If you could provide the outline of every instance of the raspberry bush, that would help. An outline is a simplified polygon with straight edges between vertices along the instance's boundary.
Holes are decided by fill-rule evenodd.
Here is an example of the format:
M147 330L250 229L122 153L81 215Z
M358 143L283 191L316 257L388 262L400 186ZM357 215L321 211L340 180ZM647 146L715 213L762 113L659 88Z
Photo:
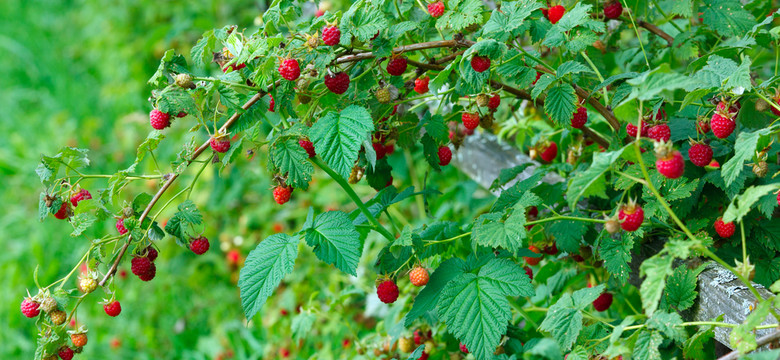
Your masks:
M758 295L752 280L780 293L776 207L780 203L776 138L778 131L777 14L768 2L741 3L735 0L657 2L577 1L548 2L521 0L489 5L477 0L427 2L357 1L342 9L319 9L315 16L304 15L298 2L273 2L254 31L234 25L207 31L187 55L166 51L149 82L148 137L137 147L132 164L111 174L91 174L87 148L69 147L42 157L36 171L45 190L39 195L39 220L69 222L74 238L89 238L89 248L64 278L19 293L20 310L39 330L36 358L70 358L88 351L86 326L66 330L87 296L104 296L103 309L88 310L114 317L122 312L116 277L126 267L149 287L160 274L159 243L170 240L194 254L210 256L210 241L204 234L221 211L195 199L204 173L216 172L218 194L228 190L254 194L241 200L269 202L277 209L300 209L300 226L267 236L244 258L232 254L244 316L259 328L277 287L292 288L291 279L326 287L309 261L295 261L311 253L340 278L350 278L353 284L324 302L298 300L289 328L293 338L273 351L281 357L307 353L303 342L329 312L351 312L364 301L386 309L372 334L356 333L339 341L346 357L439 359L468 354L478 359L713 358L712 348L704 345L718 327L731 328L730 346L743 354L760 347L753 330L778 327L759 324L769 315L780 321L773 296L756 303L744 324L728 324L717 318L693 322L687 316L697 299L696 280L708 260L722 265ZM452 158L462 166L476 165L457 157L460 147L490 131L540 162L503 169L491 188L497 197L477 200L474 185L439 191ZM342 193L352 201L324 211L297 201L321 180L328 181L316 191ZM267 188L234 185L244 172L262 173ZM135 182L149 182L154 192L130 192ZM103 223L114 230L93 238L88 236ZM189 185L174 193L168 190L185 180ZM564 181L542 181L550 173Z

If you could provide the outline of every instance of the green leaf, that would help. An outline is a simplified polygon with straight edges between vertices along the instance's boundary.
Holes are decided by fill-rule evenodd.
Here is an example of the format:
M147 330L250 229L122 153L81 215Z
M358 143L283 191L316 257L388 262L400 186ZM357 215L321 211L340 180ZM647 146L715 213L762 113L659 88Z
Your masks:
M478 358L487 358L491 357L507 328L507 324L511 318L511 313L506 296L501 289L493 284L491 280L469 273L464 273L448 283L442 290L438 304L438 315L447 325L447 331L453 335L464 344Z
M623 148L615 151L594 154L591 166L586 170L574 176L569 185L566 196L570 207L574 208L580 198L594 196L606 198L606 187L604 174L617 159L619 159L623 152L627 148Z
M196 67L203 68L208 63L212 60L212 53L216 46L216 39L214 35L214 31L213 29L204 33L202 37L198 41L191 49L191 56L193 63Z
M581 221L563 220L561 221L556 221L549 225L545 229L547 234L554 238L556 245L560 250L571 253L578 253L583 238L589 227L588 223Z
M427 133L422 137L421 142L423 146L423 151L425 159L430 166L435 170L440 171L441 169L439 164L438 147L435 140Z
M241 101L238 93L233 88L226 85L220 83L217 87L217 91L220 97L221 103L233 110L239 110L243 111L241 107Z
M756 349L757 345L756 340L756 336L754 330L757 326L764 322L769 314L771 305L771 301L763 301L758 304L755 309L746 317L744 322L733 329L729 335L729 340L731 347L741 353L745 353Z
M674 258L671 256L656 255L644 261L640 267L640 276L646 276L640 288L640 294L642 302L646 315L652 316L658 306L659 301L664 290L666 277L672 273L671 268Z
M449 130L447 126L444 121L444 118L441 114L431 115L430 112L426 112L419 124L417 128L424 127L427 134L435 140L437 144L445 144L449 143Z
M500 289L505 296L511 296L515 297L519 296L528 297L534 296L535 292L530 279L527 275L522 267L508 259L492 259L480 269L478 276L487 280Z
M133 214L140 215L151 201L153 197L149 194L145 193L139 193L133 200L132 204Z
M533 86L531 93L532 98L535 99L539 97L549 86L553 84L556 80L555 75L544 73L540 77Z
M662 358L659 349L659 347L663 341L663 336L657 331L642 330L639 334L634 347L632 358L647 360L661 360Z
M723 216L723 221L728 223L734 221L741 222L744 216L748 214L755 203L759 201L764 196L778 189L778 184L773 184L771 185L766 185L752 186L746 189L744 193L734 198L729 206Z
M704 347L709 345L711 340L714 336L714 326L710 325L705 326L700 326L698 331L684 342L683 353L686 359L689 359L701 356L705 351ZM715 320L720 322L720 319Z
M340 29L343 31L340 44L346 46L350 44L352 36L356 37L359 41L366 42L370 40L375 34L388 28L389 24L387 19L378 7L369 2L361 0L353 3L349 9L343 15L340 22Z
M98 220L96 216L90 213L82 213L71 217L70 222L74 229L70 235L74 237L80 236L82 233L90 227Z
M723 36L729 37L733 36L736 37L744 35L756 24L755 18L750 12L746 11L738 0L712 0L703 2L704 10L702 17L704 24L710 27Z
M574 89L570 84L567 83L554 86L548 91L544 104L544 108L547 115L559 125L562 126L570 127L571 125L570 121L577 107L577 97Z
M607 271L624 285L628 279L629 274L631 270L628 265L631 260L631 250L635 242L631 239L622 239L619 237L615 237L608 235L602 237L598 251L601 258Z
M547 33L545 38L542 44L551 47L556 47L564 45L567 41L566 33L577 27L583 27L598 32L602 32L605 28L605 23L589 19L592 6L579 2L571 10L567 11L561 19L554 25L550 29Z
M492 38L502 41L506 40L513 34L511 33L524 25L524 21L536 10L543 6L538 2L533 0L522 0L518 1L502 3L501 9L493 10L490 18L483 27L483 34L490 34Z
M582 328L582 321L583 317L580 311L575 307L571 295L565 292L561 297L554 305L550 307L544 320L540 326L540 330L551 333L553 337L563 350L568 350L576 340Z
M202 223L202 216L201 214L192 200L187 200L178 206L178 211L168 221L165 227L166 232L180 239L185 239L187 238L192 225L198 225Z
M154 151L165 137L163 133L157 130L154 130L148 134L146 138L138 147L136 151L136 159L134 163L138 164L144 159L147 152L151 152Z
M346 213L339 211L330 211L320 215L315 218L311 228L307 229L305 237L307 244L313 247L316 256L321 260L329 264L333 264L340 270L350 275L357 276L356 270L362 251L362 246L360 240L360 236L349 217Z
M448 0L445 8L445 12L436 22L436 27L440 29L449 28L455 32L458 32L475 23L482 23L483 3L479 0Z
M526 218L525 209L521 208L516 208L506 220L502 221L503 214L499 213L490 213L479 216L474 222L472 237L473 246L476 250L477 245L492 248L500 247L516 254L517 250L527 247L523 241L527 236L524 226Z
M181 112L185 112L189 114L197 114L198 110L195 102L188 92L177 86L171 85L162 91L157 101L157 105L159 110L165 113L171 114L171 116L175 116Z
M309 135L314 144L316 152L327 164L343 177L347 178L357 157L363 139L367 138L374 127L370 113L363 107L352 105L346 108L339 113L331 112L318 120L310 129Z
M287 175L286 184L291 185L296 188L307 189L310 181L311 181L314 168L309 159L307 152L299 145L298 141L292 139L288 139L283 141L277 141L274 145L271 153L274 165L280 169L281 173Z
M240 272L238 284L240 290L243 310L247 319L252 319L261 308L285 275L292 272L298 253L298 238L281 233L272 235L264 240L253 250L249 253Z
M665 302L675 310L680 311L686 310L692 306L699 293L696 291L698 276L705 267L700 267L696 270L692 270L683 265L676 267L669 278L668 278L665 291Z
M686 335L684 331L680 326L683 322L681 316L677 313L670 313L661 311L657 311L653 315L647 322L648 329L656 329L662 332L667 337L679 342L683 342Z
M626 100L638 99L644 101L652 100L657 97L662 93L682 89L692 88L698 85L698 81L685 75L673 72L669 69L668 65L665 64L660 67L648 72L646 72L636 77L625 82L633 86L631 93Z
M464 261L458 258L449 258L440 264L438 268L432 273L427 284L414 299L414 303L404 319L404 326L410 327L416 319L435 309L439 299L442 289L453 279L464 273L467 267Z
M315 322L316 318L313 314L302 312L294 317L291 324L291 329L293 337L293 340L297 343L306 338L310 330L312 329Z
M733 157L723 164L721 173L726 186L730 186L737 178L744 168L744 162L752 158L754 155L760 138L769 134L773 131L773 128L765 128L750 132L744 131L740 132L734 145L735 153Z
M493 39L484 39L486 40L481 40L472 45L469 49L463 56L468 56L468 54L473 53L492 59L496 59L501 57L505 53L507 49L506 45L497 41Z
M557 77L559 79L563 78L566 75L570 74L574 74L583 72L592 73L592 70L585 65L577 61L567 61L559 66L556 71Z
M407 360L417 360L422 356L425 349L425 345L423 344L419 346L408 356Z

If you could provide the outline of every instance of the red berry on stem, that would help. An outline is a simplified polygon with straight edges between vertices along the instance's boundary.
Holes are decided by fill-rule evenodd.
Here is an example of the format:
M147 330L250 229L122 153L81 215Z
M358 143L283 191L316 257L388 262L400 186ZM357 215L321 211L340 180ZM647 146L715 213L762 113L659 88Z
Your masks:
M477 113L473 113L463 112L462 115L462 122L465 128L471 130L472 130L479 126L479 116Z
M593 305L596 310L600 312L607 310L611 305L613 301L613 296L610 292L605 292L600 295L597 299L593 301Z
M146 282L151 281L156 275L156 266L154 263L150 263L150 267L148 271L147 272L140 275L138 275L139 279Z
M447 146L441 146L438 149L439 166L445 166L449 164L451 160L452 156L452 154L451 149Z
M669 126L666 124L661 124L650 127L647 133L649 138L658 141L669 141L671 134Z
M379 160L385 157L386 155L386 149L384 145L378 142L375 142L371 144L376 154L376 159Z
M31 318L38 316L40 312L40 304L30 298L25 298L22 302L20 307L21 311L26 317Z
M292 81L296 80L300 75L300 67L298 61L295 59L285 59L281 61L278 70L282 77L287 80Z
M714 227L718 235L723 238L730 238L734 233L736 228L734 222L725 223L722 218L718 218L714 223Z
M115 225L118 232L122 235L126 234L129 231L125 228L124 223L124 218L120 218L116 220L116 225Z
M604 14L607 19L616 19L620 17L623 11L622 5L619 0L613 1L604 6Z
M713 155L713 150L709 145L701 143L697 143L692 145L688 152L689 157L692 163L697 166L703 167L709 165L712 159Z
M71 196L70 200L73 207L76 207L80 201L91 199L92 199L92 197L89 191L85 189L81 189L80 191L72 196Z
M524 268L526 275L530 278L528 279L533 280L533 272L531 268L527 266L524 266Z
M198 237L200 238L195 239L194 238L190 244L190 248L192 252L198 255L201 255L208 251L210 246L209 241L206 237L202 236Z
M69 206L68 202L62 202L62 203L59 210L54 214L54 217L61 220L68 218L69 212Z
M131 272L135 275L140 277L140 276L149 272L153 265L152 261L147 257L139 257L137 256L132 258L131 263Z
M64 360L71 360L74 356L74 350L66 346L64 346L58 350L58 354L61 359Z
M500 95L498 94L496 94L490 98L488 104L488 108L493 109L495 109L499 107L501 100Z
M299 141L299 145L306 151L310 159L316 156L316 154L313 143L310 141L306 139L300 139Z
M394 57L389 60L386 67L387 72L391 75L395 76L399 76L403 74L406 70L408 65L406 57Z
M460 342L459 347L460 351L464 353L464 354L468 354L469 352L465 344L461 343Z
M268 94L270 98L269 107L269 111L271 112L275 112L275 102L272 94Z
M410 281L414 286L419 287L423 286L427 284L429 280L429 275L427 270L423 267L417 266L409 273L409 277Z
M727 115L723 115L716 112L712 117L710 122L710 126L712 131L715 136L721 139L726 138L732 134L736 127L736 123Z
M146 256L149 260L153 262L157 259L158 255L159 255L157 250L152 246L151 245L146 248L147 255Z
M162 112L157 109L153 109L150 113L150 123L153 128L157 130L161 130L166 128L170 126L170 115Z
M423 94L428 92L429 90L429 80L430 80L429 76L424 76L426 77L415 79L415 84L414 91L418 93L419 94Z
M322 29L322 36L323 42L327 45L331 46L335 46L339 43L341 35L340 29L335 26L327 26Z
M324 77L324 82L327 88L332 92L339 95L344 93L348 90L350 82L350 78L346 73L342 72L337 73L332 75L327 73Z
M377 294L379 298L382 302L387 304L395 302L397 300L399 293L398 287L394 281L390 280L386 280L377 285Z
M548 145L544 145L539 149L540 157L541 159L547 162L551 162L557 157L558 149L557 144L551 140Z
M640 206L635 204L630 203L627 205L622 205L619 211L618 217L621 222L621 228L626 231L632 232L638 229L642 225L644 218L644 214L643 210Z
M628 135L633 138L636 138L637 134L637 126L629 122L626 126L626 130ZM642 127L640 136L647 136L648 131L648 127L645 121L642 122Z
M705 118L701 118L697 121L696 126L697 132L700 134L705 134L709 132L710 130L710 125L709 121Z
M436 2L428 4L427 7L429 13L432 17L437 18L443 15L445 9L445 5L443 1L436 1Z
M667 178L672 179L678 178L683 174L685 165L684 160L680 152L675 150L666 155L657 159L656 162L656 167L659 173L660 173Z
M104 305L104 310L106 314L112 317L114 317L118 316L121 312L121 306L120 302L115 300L111 302Z
M483 72L488 69L489 69L491 64L491 60L489 58L480 56L478 55L474 55L471 60L471 65L474 70L479 73Z
M227 152L230 148L231 144L229 138L225 137L216 137L212 136L209 140L210 147L217 153L223 153Z
M552 7L548 10L548 12L547 17L552 24L556 24L563 16L566 10L562 5L557 5Z
M280 185L275 188L273 192L273 196L275 201L280 205L284 204L289 201L293 188L288 186L282 186Z
M587 109L584 107L580 106L577 110L573 115L571 119L571 126L578 129L582 128L586 123L588 118Z
M524 259L528 265L536 266L541 260L541 257L524 257ZM529 245L528 249L533 252L538 254L542 253L541 252L539 248L533 245Z

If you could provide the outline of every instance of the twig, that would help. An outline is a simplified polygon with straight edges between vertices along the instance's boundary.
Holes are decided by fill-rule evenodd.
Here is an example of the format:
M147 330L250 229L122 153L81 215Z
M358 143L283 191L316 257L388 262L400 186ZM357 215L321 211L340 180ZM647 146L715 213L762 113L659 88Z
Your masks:
M637 25L644 28L667 41L669 47L673 46L674 38L664 31L655 25L642 20L638 20Z
M436 48L451 47L468 47L472 45L465 41L449 40L426 42L402 46L393 49L393 54L399 54L405 52ZM337 64L357 61L375 58L375 54L372 52L365 52L356 54L339 57L336 61Z
M772 333L764 336L756 340L757 349L767 344L780 339L780 331L776 331ZM741 354L735 350L719 358L718 360L735 360L739 358Z

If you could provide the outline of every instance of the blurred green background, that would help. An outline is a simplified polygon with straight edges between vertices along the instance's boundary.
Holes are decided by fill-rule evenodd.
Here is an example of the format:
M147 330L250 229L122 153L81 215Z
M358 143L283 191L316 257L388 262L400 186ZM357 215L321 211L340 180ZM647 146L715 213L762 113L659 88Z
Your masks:
M38 194L43 190L34 170L41 154L54 155L63 145L90 149L91 162L88 174L110 174L133 163L136 146L148 135L149 88L145 81L153 74L163 53L170 47L189 58L189 50L204 31L233 23L252 32L266 3L253 1L125 1L3 0L0 5L0 107L5 130L0 151L1 200L5 207L0 222L0 283L6 291L0 292L0 323L7 326L0 334L0 359L32 359L35 349L35 324L19 313L19 304L26 291L36 294L33 273L37 266L40 283L45 286L68 273L89 247L87 237L70 237L71 225L50 217L41 224L37 219ZM295 269L255 320L257 326L246 326L235 284L238 266L226 260L227 251L236 250L243 256L263 238L274 232L296 230L309 205L320 211L349 203L339 191L318 191L332 185L316 180L308 194L296 191L290 204L281 209L270 200L270 181L264 171L265 159L261 154L253 159L242 159L222 172L207 171L192 196L205 215L205 233L212 241L212 251L199 258L167 239L162 242L157 279L145 284L133 276L117 280L117 296L124 310L118 318L107 318L98 302L101 296L90 296L78 309L78 323L89 327L89 343L76 359L245 359L278 358L282 347L291 350L290 358L348 358L342 346L353 347L355 339L381 344L382 338L373 339L376 320L364 316L365 292L373 292L372 277L352 278L320 264L309 250L302 250ZM443 196L430 203L434 215L470 212L486 204L471 197L477 187L450 168L440 177L449 179ZM156 153L162 164L174 159L181 143L190 138L185 126L174 127ZM295 316L304 316L316 322L308 340L296 345L289 330ZM128 201L140 191L155 192L157 182L133 183L120 200ZM109 221L85 233L90 240L115 229ZM364 253L364 263L359 272L366 272L377 251ZM406 173L395 174L396 186L412 185ZM104 187L106 183L85 181L81 184L92 191ZM397 169L408 160L398 152L391 159ZM303 16L311 16L317 5L307 2ZM365 185L357 189L364 196L374 193ZM390 313L397 313L404 302L400 300ZM144 163L143 172L153 173L153 167ZM296 315L297 306L303 305L304 315ZM325 316L330 311L344 316ZM113 210L121 210L121 201Z

